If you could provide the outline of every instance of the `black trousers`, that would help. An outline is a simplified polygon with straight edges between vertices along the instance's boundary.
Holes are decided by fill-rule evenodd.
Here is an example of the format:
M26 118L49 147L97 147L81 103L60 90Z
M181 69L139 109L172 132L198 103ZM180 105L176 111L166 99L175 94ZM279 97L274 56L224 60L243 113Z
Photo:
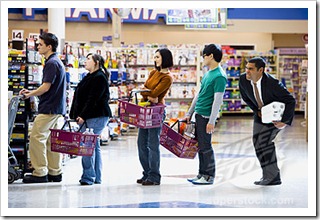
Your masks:
M253 130L253 142L256 154L259 161L262 169L263 178L267 178L273 180L280 180L280 172L277 163L276 151L274 141L276 135L281 131L272 124L264 124L254 121Z
M206 127L208 123L209 119L203 118L201 115L197 114L195 115L196 125L196 133L198 142L199 150L198 154L199 162L199 174L204 175L206 175L214 178L215 176L216 169L215 168L215 160L214 151L211 144L212 134L208 134L206 131Z

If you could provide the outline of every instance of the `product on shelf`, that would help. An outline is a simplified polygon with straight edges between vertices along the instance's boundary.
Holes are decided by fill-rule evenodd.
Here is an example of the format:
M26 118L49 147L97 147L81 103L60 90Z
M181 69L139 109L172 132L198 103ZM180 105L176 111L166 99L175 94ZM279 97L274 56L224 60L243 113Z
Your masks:
M287 50L280 50L279 61L279 73L281 80L291 94L295 97L296 101L296 111L305 111L305 105L307 85L307 72L308 74L307 67L308 59L307 55L301 54L301 49L292 49L292 48L288 51L292 54L286 54Z

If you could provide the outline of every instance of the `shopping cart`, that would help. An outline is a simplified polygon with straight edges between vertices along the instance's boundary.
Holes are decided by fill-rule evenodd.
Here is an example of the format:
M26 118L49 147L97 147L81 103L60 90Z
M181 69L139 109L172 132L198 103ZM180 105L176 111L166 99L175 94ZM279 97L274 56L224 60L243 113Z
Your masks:
M71 125L71 120L66 120L62 128L60 129L50 129L51 133L50 135L51 147L51 151L68 154L72 155L85 156L92 156L94 151L97 139L99 135L93 134L84 134L79 132L85 124L87 128L86 122L82 124L78 131L73 131ZM64 130L67 125L68 125L69 130Z
M163 114L164 114L165 105L161 104L157 104L149 106L143 107L145 106L139 106L138 104L137 93L147 91L151 91L149 90L135 90L131 91L130 96L128 99L120 99L119 102L119 109L120 121L141 128L153 128L160 127L162 123ZM130 102L132 98L132 93L136 94L135 95L135 104Z
M177 120L175 123L170 126L165 123L162 126L162 128L160 136L160 144L179 158L194 159L196 155L199 150L198 147L198 143L194 133L194 123L192 121L189 125L188 123L189 129L189 131L184 133L180 131L180 124L182 123L186 123L186 121L184 120ZM178 125L178 131L177 131L173 129L176 124Z
M10 146L10 141L13 130L15 120L19 104L21 99L23 99L23 95L19 95L12 98L9 103L8 110L8 183L12 183L16 180L22 178L23 172L20 168L18 162L18 161L13 152Z

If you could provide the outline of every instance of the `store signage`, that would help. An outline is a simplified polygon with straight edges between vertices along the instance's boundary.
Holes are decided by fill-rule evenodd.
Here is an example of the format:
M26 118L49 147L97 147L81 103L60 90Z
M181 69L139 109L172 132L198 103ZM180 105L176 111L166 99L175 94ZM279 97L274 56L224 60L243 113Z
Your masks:
M167 24L172 25L196 24L214 24L218 23L218 9L216 8L214 9L171 9L167 10Z
M103 36L102 40L105 41L112 41L112 36L108 35L110 36Z
M24 30L12 30L12 41L24 41Z
M215 30L219 29L220 30L225 30L227 29L227 25L225 24L186 24L185 26L185 30Z
M211 9L171 9L167 10L167 19L166 23L169 25L185 25L185 30L215 30L219 29L222 30L227 30L227 8L213 8Z
M81 19L85 16L87 17L89 22L107 22L111 19L113 14L112 12L112 8L66 8L65 13L66 21L84 21ZM167 9L157 9L137 8L133 8L128 16L121 19L125 23L158 23L160 18L166 19L166 15ZM34 20L38 10L46 10L46 8L28 8L23 10L23 17L28 20Z
M304 34L302 37L303 42L308 43L308 34Z
M39 39L40 34L36 33L29 33L29 38L34 39L34 42L37 42Z
M306 48L279 48L278 51L279 49L279 54L282 55L306 55L307 53Z

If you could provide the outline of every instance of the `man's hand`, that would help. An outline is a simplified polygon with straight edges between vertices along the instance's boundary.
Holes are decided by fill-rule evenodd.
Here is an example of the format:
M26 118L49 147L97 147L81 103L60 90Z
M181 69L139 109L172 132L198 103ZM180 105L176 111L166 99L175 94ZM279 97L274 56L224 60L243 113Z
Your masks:
M211 124L208 123L206 127L206 131L208 134L212 134L214 131L214 126L215 125Z
M286 124L282 122L276 121L271 122L273 123L276 128L281 129L282 129L286 127Z
M29 90L24 88L25 89L23 89L19 91L19 95L23 95L23 99L26 99L30 97L28 94L31 92Z

